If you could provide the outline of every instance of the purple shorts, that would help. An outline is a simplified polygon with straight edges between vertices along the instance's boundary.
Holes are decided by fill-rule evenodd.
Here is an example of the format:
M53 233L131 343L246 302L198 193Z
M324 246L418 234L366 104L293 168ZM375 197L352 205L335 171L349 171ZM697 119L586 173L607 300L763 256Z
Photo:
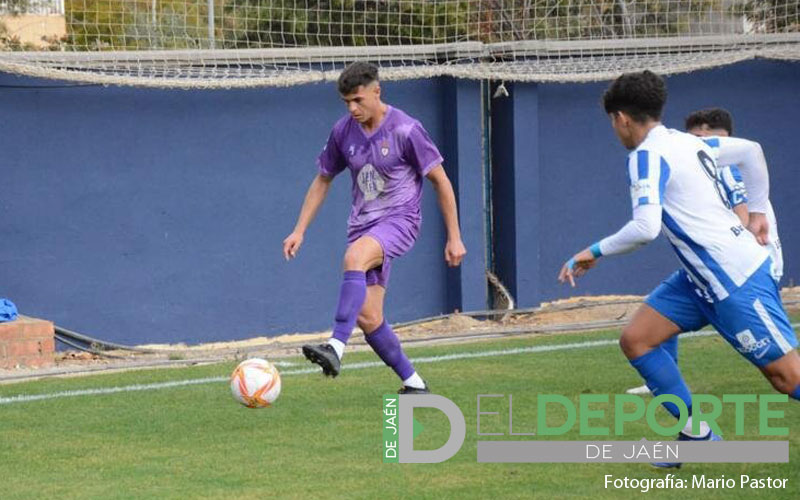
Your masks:
M365 230L348 236L349 244L364 236L368 236L376 240L381 246L383 250L383 261L381 265L367 271L366 276L367 286L379 285L386 289L390 274L392 260L405 254L412 248L418 236L419 230L419 223L406 217L390 217L379 222Z

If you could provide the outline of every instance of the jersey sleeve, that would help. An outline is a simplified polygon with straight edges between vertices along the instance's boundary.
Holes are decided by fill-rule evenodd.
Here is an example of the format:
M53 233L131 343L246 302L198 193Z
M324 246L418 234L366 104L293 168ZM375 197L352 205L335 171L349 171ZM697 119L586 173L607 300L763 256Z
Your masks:
M728 200L732 207L745 203L747 203L747 191L738 167L734 165L724 166L719 168L720 178L722 183Z
M769 178L767 164L761 147L759 143L745 139L729 137L712 137L703 140L715 151L718 165L736 165L741 173L742 180L747 189L749 210L755 212L766 213L769 196Z
M331 133L326 144L317 159L317 166L320 174L326 177L333 178L346 168L347 163L336 141L335 135L337 130L335 128Z
M637 150L630 154L628 160L628 176L630 187L630 192L633 208L648 204L661 205L670 174L670 167L664 158L659 154L645 150Z
M404 155L409 164L415 168L421 176L425 176L435 167L443 163L443 159L441 154L427 132L421 124L416 122L409 131L404 143Z
M660 232L661 226L662 206L655 204L646 204L635 207L633 211L632 219L616 233L601 240L598 244L602 255L612 255L630 252L648 243L656 238Z

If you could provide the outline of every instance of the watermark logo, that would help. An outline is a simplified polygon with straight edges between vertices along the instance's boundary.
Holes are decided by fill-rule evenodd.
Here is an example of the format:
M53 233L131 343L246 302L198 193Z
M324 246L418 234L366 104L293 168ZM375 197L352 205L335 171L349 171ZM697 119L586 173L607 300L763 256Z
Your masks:
M538 394L535 403L536 427L515 433L513 395L479 394L476 401L477 462L649 462L653 461L755 463L788 462L788 441L622 441L557 441L551 439L577 429L580 436L624 436L626 424L644 420L651 430L661 436L674 436L686 426L689 416L687 405L677 396L666 394L655 397L648 402L638 395L581 394L576 405L570 398L556 394ZM435 463L448 460L460 450L466 438L466 425L464 415L458 406L446 397L438 395L383 395L383 461L389 463ZM717 422L724 410L735 414L735 435L743 435L745 411L758 411L759 432L760 436L787 436L789 429L770 422L784 418L784 411L772 408L771 404L788 403L788 397L782 394L756 395L750 394L717 396L697 394L693 396L692 429L697 434L703 421L717 434L723 434ZM445 415L449 423L449 437L444 445L434 450L418 450L414 448L414 439L422 430L422 425L413 417L415 408L434 408ZM680 416L673 425L665 425L656 420L656 409L665 402L671 402L679 408ZM482 422L493 421L495 431L499 422L509 422L507 432L482 432ZM530 436L525 440L481 440L479 436ZM507 396L508 405L497 405ZM507 409L507 417L497 410Z
M383 461L391 463L435 463L442 462L450 458L458 452L464 441L466 433L466 426L463 414L458 407L450 400L441 395L384 395L383 416ZM415 450L413 440L422 430L421 424L413 418L414 408L434 408L444 413L449 422L450 432L447 442L441 447L435 450Z

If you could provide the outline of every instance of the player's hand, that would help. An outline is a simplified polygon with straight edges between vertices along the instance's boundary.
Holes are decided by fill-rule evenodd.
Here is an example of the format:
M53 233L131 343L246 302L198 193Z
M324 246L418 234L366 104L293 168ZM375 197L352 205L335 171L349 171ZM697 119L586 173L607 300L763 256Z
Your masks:
M765 213L751 212L749 214L749 221L747 229L754 234L759 244L766 245L769 240L768 229L769 231L769 225Z
M300 248L303 241L303 233L293 232L283 241L283 251L284 257L287 261L295 257Z
M448 240L445 249L445 259L449 267L455 267L459 266L467 252L465 247L460 238L456 240Z
M572 287L575 287L575 278L582 276L584 274L590 269L596 265L597 260L593 255L590 249L588 248L575 255L564 264L557 279L562 283L569 281Z

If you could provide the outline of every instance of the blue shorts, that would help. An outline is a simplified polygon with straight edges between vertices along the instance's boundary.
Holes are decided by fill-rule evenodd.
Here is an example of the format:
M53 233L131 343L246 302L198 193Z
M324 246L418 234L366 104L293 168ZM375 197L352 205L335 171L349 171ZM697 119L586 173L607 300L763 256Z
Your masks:
M770 273L771 259L767 259L763 265L740 287L721 302L709 302L692 282L684 270L677 271L657 287L644 302L673 322L684 332L697 330L710 324L739 352L753 364L762 367L780 358L797 347L797 339L782 305L777 285Z

